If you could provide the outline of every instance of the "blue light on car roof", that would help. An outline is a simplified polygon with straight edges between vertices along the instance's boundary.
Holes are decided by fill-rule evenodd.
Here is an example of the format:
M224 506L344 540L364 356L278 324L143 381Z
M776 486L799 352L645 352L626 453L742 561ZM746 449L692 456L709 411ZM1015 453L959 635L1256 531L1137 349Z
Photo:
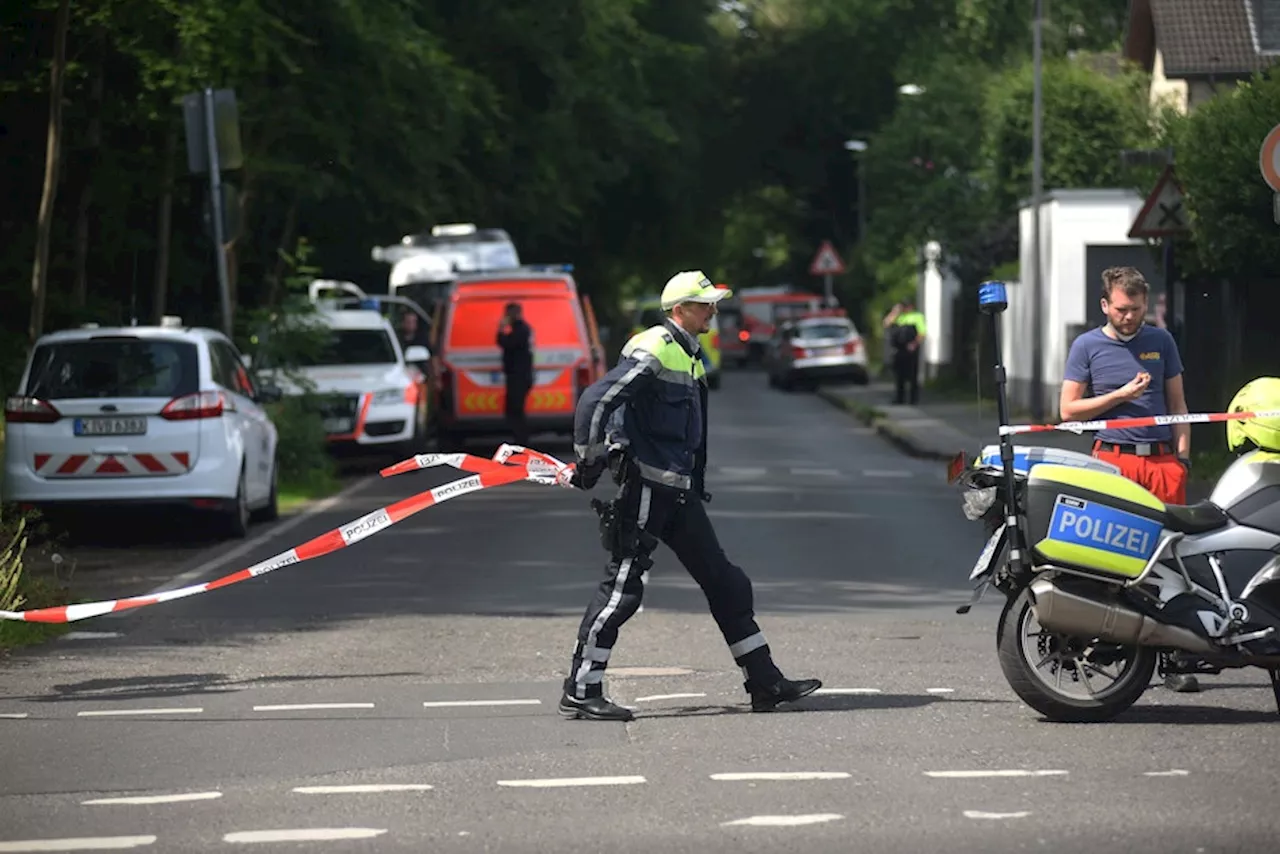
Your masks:
M368 298L360 301L359 304L360 308L366 310L380 311L380 301L373 298Z

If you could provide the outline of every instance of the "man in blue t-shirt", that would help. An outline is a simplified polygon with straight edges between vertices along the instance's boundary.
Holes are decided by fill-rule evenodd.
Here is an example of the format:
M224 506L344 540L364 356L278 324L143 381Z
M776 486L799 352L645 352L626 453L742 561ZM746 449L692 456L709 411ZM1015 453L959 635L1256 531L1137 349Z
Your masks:
M1175 341L1167 330L1144 323L1150 287L1140 272L1132 267L1111 267L1102 273L1101 307L1109 322L1080 336L1072 344L1067 358L1059 406L1062 421L1124 418L1186 413L1182 363ZM1137 482L1168 504L1185 504L1187 478L1190 465L1190 425L1175 425L1101 430L1096 435L1092 455L1116 464L1126 477ZM1165 681L1171 690L1198 691L1193 675L1176 673Z

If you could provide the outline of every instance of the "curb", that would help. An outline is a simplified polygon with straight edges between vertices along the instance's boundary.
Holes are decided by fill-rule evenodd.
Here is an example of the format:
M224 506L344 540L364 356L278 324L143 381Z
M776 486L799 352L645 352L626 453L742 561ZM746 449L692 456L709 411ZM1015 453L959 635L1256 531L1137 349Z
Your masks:
M947 462L954 458L956 452L944 453L924 446L907 430L897 425L876 408L820 388L815 392L821 398L830 404L848 413L863 423L873 428L877 433L906 454L915 458Z

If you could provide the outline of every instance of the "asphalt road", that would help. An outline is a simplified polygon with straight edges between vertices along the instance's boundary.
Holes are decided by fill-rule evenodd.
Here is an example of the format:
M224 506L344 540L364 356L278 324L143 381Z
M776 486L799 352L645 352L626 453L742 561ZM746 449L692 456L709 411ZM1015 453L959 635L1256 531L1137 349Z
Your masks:
M78 625L79 634L0 664L0 852L140 847L159 851L218 851L239 846L312 851L919 851L1202 852L1270 850L1280 834L1274 803L1280 724L1262 673L1206 677L1201 695L1176 695L1154 686L1126 716L1106 725L1050 725L1015 698L998 669L994 649L995 600L964 616L954 614L982 535L963 515L938 463L913 461L814 396L769 391L759 374L731 374L713 398L710 512L727 552L753 576L760 619L784 672L823 678L827 689L786 714L750 715L736 670L694 585L663 546L649 583L646 607L623 630L606 689L639 715L631 724L562 721L554 709L579 618L604 564L586 494L522 483L458 498L335 554L283 569L228 588ZM436 470L375 482L201 578L216 578L460 473ZM543 443L544 450L565 456L566 445Z

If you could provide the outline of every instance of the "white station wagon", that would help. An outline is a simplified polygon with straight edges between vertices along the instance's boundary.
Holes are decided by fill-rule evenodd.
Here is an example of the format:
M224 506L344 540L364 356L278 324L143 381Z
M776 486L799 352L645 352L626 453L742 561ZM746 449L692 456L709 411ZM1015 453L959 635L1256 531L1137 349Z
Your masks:
M218 513L228 535L243 538L253 515L269 520L277 516L277 430L260 404L279 398L278 388L257 388L234 344L218 330L181 327L178 318L166 318L163 326L99 328L93 325L44 335L35 343L16 394L5 401L4 500L39 507L112 504L183 505Z

